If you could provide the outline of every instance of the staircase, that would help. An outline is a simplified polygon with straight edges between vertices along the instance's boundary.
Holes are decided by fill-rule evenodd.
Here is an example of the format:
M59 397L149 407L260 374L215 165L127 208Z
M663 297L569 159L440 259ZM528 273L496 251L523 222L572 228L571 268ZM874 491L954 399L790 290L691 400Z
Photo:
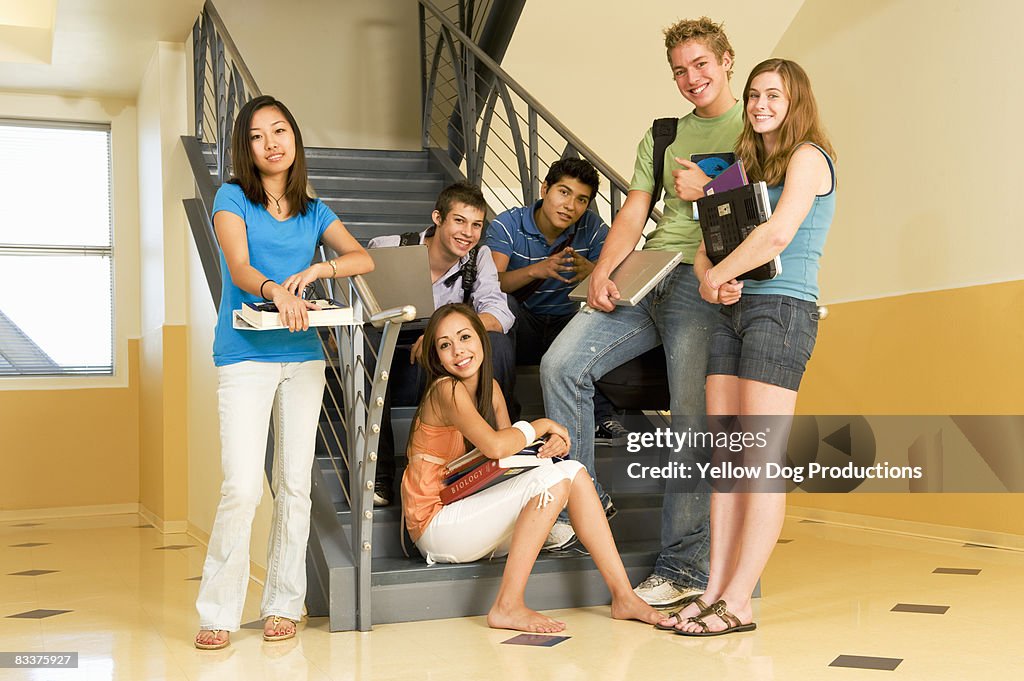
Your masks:
M503 558L456 565L438 564L428 566L406 534L405 545L411 557L402 554L401 509L397 503L391 507L374 509L372 548L372 623L377 624L480 615L486 614L496 597L504 565ZM527 601L536 608L553 609L608 604L611 596L590 557L577 549L563 552L542 552L537 560L527 588ZM624 564L632 582L637 583L649 574L660 549L661 495L656 485L645 490L613 494L618 512L610 522ZM328 486L339 523L350 535L352 516L326 451L318 450L317 457L323 480ZM646 465L655 465L656 455L627 455L623 448L598 448L596 459L599 479L611 481L615 478L613 466L620 470L622 457L629 456ZM397 408L391 415L395 421L396 451L403 451L413 409ZM643 415L627 418L627 424L638 427ZM398 455L399 477L407 462L404 455Z
M344 429L342 391L332 371L328 371L328 395L324 401L313 478L313 509L307 560L308 585L307 610L311 616L330 615L330 630L368 629L373 624L486 614L496 596L505 562L501 559L458 565L426 565L406 536L410 558L402 550L400 505L369 511L362 470L349 471L346 461L360 467L358 452L342 452L353 440ZM419 231L428 225L437 194L450 182L470 178L484 186L485 194L495 199L488 213L533 201L541 168L555 159L543 156L538 144L552 145L536 131L538 115L559 131L562 126L503 74L489 100L511 106L513 96L527 103L531 130L513 130L504 147L521 149L524 155L509 165L529 174L511 185L495 185L482 175L488 166L478 150L454 153L450 142L436 139L440 121L477 119L471 110L450 119L451 109L434 111L424 132L424 151L394 151L306 148L309 181L315 192L341 219L360 244L380 235ZM181 138L196 181L197 197L183 202L215 302L220 298L220 276L209 211L218 185L217 143L228 138L234 110L259 91L209 1L193 32L198 64L204 60L218 79L211 94L200 79L195 100L207 103L196 135ZM622 447L597 449L597 472L619 511L610 524L630 579L635 583L648 576L660 549L661 487L657 480L639 486L623 479L624 456L649 466L658 464L658 453L627 454ZM590 557L582 551L540 554L528 584L527 599L534 607L552 609L607 604L611 598ZM626 184L571 134L561 132L566 154L579 153L593 160L607 179L608 193L599 197L606 210L617 211ZM544 414L536 366L521 369L516 391L526 419ZM404 450L413 408L400 406L392 411L400 476L405 464ZM442 33L457 36L485 64L488 57L449 21ZM496 81L478 76L456 84L463 95ZM645 429L647 417L639 414L628 417L625 424L632 430ZM420 0L421 21L425 11L439 13L425 0ZM487 64L492 75L501 71L497 64Z
M310 182L361 244L376 236L419 230L428 225L437 194L450 180L433 167L436 162L424 152L375 151L307 148ZM406 557L402 547L400 498L390 507L373 509L371 619L374 624L486 614L496 596L504 565L501 559L458 565L427 565L406 534ZM590 557L576 550L563 553L541 553L526 592L531 603L548 609L607 604L611 598ZM618 513L610 522L630 578L636 583L648 575L660 548L660 490L657 485L647 490L614 495ZM329 456L328 444L321 440L316 459L323 484L344 536L352 536L352 511L342 489L342 481L348 479L348 470L337 467L337 458ZM544 415L537 366L521 369L516 388L526 419ZM394 425L399 480L406 464L405 447L414 407L395 407L390 414ZM629 455L621 448L599 448L597 462L599 479L612 481L614 459ZM349 607L344 594L331 593L332 623L345 618L335 610ZM338 419L333 408L324 410L324 419ZM631 425L639 429L644 416L636 415ZM334 570L345 573L346 566L334 566ZM334 421L333 428L341 432L340 422Z
M363 244L377 236L422 230L429 225L437 196L447 183L443 174L431 164L426 151L390 151L314 148L306 148L306 154L310 184L320 197L342 220L350 232Z

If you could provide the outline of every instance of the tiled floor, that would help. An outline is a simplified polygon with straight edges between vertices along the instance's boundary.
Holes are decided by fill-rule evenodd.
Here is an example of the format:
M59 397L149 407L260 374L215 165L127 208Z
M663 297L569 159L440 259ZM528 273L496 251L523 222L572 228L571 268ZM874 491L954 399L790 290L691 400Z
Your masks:
M481 618L384 625L369 633L328 633L326 619L308 620L296 640L263 644L258 627L237 632L228 650L204 653L191 647L197 621L193 606L205 548L186 535L163 535L131 515L0 524L0 651L79 652L79 669L0 669L0 680L122 679L132 681L156 679L225 681L266 679L295 680L403 679L557 679L561 681L619 679L809 680L1013 678L1024 666L1024 629L1016 606L1024 604L1024 552L915 538L790 519L762 582L766 596L756 605L757 631L703 641L674 636L639 624L611 621L606 607L559 611L571 638L550 648L499 644L516 634L487 629ZM257 619L258 585L252 584L243 621Z

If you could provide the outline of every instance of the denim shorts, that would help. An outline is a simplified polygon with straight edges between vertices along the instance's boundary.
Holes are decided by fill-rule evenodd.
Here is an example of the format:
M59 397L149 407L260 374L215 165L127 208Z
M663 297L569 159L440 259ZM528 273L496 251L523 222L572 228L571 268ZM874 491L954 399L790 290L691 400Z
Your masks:
M706 375L732 375L796 391L815 345L819 316L816 303L782 295L764 294L746 294L734 305L721 307L719 321L712 331Z

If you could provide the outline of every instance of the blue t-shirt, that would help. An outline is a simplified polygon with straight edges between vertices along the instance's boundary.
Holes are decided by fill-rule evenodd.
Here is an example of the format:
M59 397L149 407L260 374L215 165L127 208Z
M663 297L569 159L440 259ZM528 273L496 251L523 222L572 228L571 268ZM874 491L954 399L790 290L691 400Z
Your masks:
M540 261L548 257L555 246L565 241L571 234L575 234L571 244L572 248L584 258L595 262L598 258L609 230L608 226L597 213L588 210L550 244L535 223L534 212L540 209L542 201L537 201L533 206L512 208L498 215L487 230L487 245L494 251L509 256L507 271L519 269ZM544 279L540 287L526 299L524 306L534 314L556 316L568 316L578 311L579 303L570 301L567 296L578 285L565 283L553 278Z
M819 264L827 234L834 216L836 195L836 176L832 159L816 145L812 145L826 157L831 176L831 187L828 193L816 196L807 215L791 241L780 255L782 271L775 279L761 281L745 280L743 294L777 294L813 302L817 301L819 292L818 282ZM784 184L767 188L771 206L774 211L783 192Z
M295 215L281 222L273 218L265 208L248 200L239 185L226 183L217 191L212 212L226 211L241 217L245 224L250 264L267 278L279 283L310 265L323 232L338 218L322 201L315 199L308 204L305 215ZM232 328L232 313L246 302L262 302L261 297L246 292L234 285L221 249L222 292L213 348L214 365L222 366L244 361L279 362L298 362L324 359L320 342L314 329L292 333L285 329L266 331L242 331Z

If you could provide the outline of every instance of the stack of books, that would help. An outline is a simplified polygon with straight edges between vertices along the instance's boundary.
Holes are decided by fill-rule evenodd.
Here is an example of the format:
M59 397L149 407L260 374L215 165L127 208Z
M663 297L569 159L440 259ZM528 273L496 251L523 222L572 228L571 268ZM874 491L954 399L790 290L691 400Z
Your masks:
M490 459L476 448L452 461L446 467L440 496L442 504L449 504L481 491L536 467L552 465L558 459L537 457L537 452L543 441L538 439L516 454L499 459Z
M259 330L282 329L287 327L280 322L278 309L275 304L271 302L265 303L244 303L242 309L234 311L234 328L246 330ZM317 310L307 310L309 326L327 326L350 325L356 323L353 309L342 305L336 301L329 299L317 299L308 301L317 306Z
M695 202L694 217L699 220L707 255L713 264L717 264L727 256L758 226L768 221L772 213L766 185L763 181L750 183L744 170L742 160L737 160L704 186L704 197ZM737 279L767 280L778 276L782 271L781 257L775 256L772 260L741 275Z

